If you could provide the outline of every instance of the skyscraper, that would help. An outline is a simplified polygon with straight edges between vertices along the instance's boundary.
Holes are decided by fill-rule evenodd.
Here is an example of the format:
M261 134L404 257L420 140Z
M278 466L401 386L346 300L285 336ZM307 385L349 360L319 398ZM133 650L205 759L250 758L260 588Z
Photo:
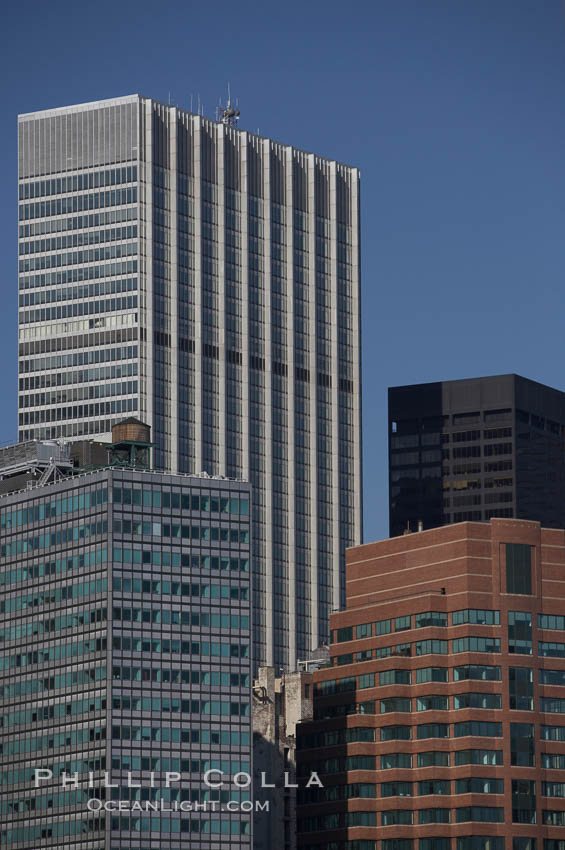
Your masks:
M34 485L10 493L10 481L20 487L19 474L42 467L48 478L51 457L62 467L69 464L69 447L32 441L0 450L0 471L3 477L0 501L0 750L1 756L0 845L50 848L85 847L106 850L148 847L181 850L185 848L251 847L251 816L240 807L248 792L235 789L230 780L239 771L251 773L251 685L249 533L249 486L241 482L109 467ZM209 788L203 775L216 767L226 772L223 788ZM41 770L39 787L35 786L35 769Z
M539 521L544 527L565 528L565 393L514 374L389 388L389 431L390 535L400 535L408 526L415 531L420 521L425 529L455 522L488 520L492 517L512 517Z
M247 479L253 484L253 595L256 662L292 667L296 658L328 638L328 614L344 600L344 548L361 541L359 170L244 131L137 95L120 98L24 115L19 118L20 235L19 312L19 435L22 440L109 433L112 422L131 410L153 426L155 467L178 472L205 472Z

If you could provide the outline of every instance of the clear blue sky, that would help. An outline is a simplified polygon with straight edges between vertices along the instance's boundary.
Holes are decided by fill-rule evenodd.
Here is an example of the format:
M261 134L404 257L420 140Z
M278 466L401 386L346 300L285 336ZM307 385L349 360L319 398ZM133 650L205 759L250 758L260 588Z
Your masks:
M190 95L199 95L210 117L229 80L243 112L239 126L360 167L362 173L365 540L387 536L386 390L389 385L515 372L565 390L565 25L562 1L550 0L414 0L247 2L154 2L122 0L32 2L6 5L0 39L3 91L0 140L0 230L4 303L0 312L0 441L16 439L16 292L16 113L138 92L189 108Z

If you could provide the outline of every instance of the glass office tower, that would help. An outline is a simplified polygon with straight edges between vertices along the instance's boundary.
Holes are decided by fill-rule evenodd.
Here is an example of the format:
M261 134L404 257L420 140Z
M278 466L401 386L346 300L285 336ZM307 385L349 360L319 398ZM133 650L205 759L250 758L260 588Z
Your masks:
M251 815L239 810L247 792L233 787L230 778L239 771L251 773L250 654L249 486L240 482L119 469L103 469L0 496L0 753L0 843L3 847L80 848L91 850L183 850L187 848L251 848ZM203 778L208 769L224 770L226 784L220 789L208 789ZM89 798L115 806L110 812L87 808ZM34 787L34 769L51 772L38 787ZM77 784L63 787L63 773L77 774ZM181 804L208 804L197 811L177 811ZM180 774L180 780L167 783L166 772ZM124 801L125 811L114 810L118 800ZM235 811L225 811L228 800Z
M108 434L112 423L130 411L152 426L155 466L175 472L206 472L247 479L253 484L253 587L256 661L286 667L328 638L328 614L344 602L344 548L361 541L359 170L136 95L24 115L19 117L19 436L21 440Z

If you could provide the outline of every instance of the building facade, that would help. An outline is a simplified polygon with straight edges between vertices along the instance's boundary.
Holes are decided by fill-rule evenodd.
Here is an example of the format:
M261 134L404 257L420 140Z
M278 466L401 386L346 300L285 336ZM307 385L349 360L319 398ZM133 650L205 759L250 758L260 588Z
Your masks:
M19 438L23 440L108 434L114 420L131 411L153 427L155 467L173 472L218 474L248 480L253 484L255 645L257 662L293 670L296 659L327 640L329 612L343 603L344 548L361 541L359 170L135 94L127 97L23 115L19 119Z
M297 797L296 778L296 728L300 722L312 719L313 694L312 689L312 674L308 672L295 672L276 677L274 668L260 668L253 690L253 763L255 798L268 801L270 810L267 815L261 811L255 812L254 831L254 850L296 850L297 842L296 801ZM263 787L267 782L276 787Z
M0 496L0 741L1 745L0 844L5 847L105 850L172 850L252 846L252 815L239 810L249 791L236 788L230 780L237 771L252 774L251 741L250 522L248 485L237 481L106 467ZM224 771L221 787L209 788L203 776L210 769ZM63 784L64 774L76 776L76 783ZM35 788L35 769L41 769L40 784ZM228 800L237 810L225 811Z
M487 520L493 517L512 517L535 520L547 527L565 528L565 393L513 374L389 388L389 446L390 536L401 535L406 528L417 529L419 523L428 528L461 521Z
M298 817L300 850L562 850L565 839L565 531L541 528L537 522L493 518L489 523L463 523L355 547L347 553L347 608L332 617L331 667L314 673L314 721L298 726L298 778L318 770L325 787L302 790Z

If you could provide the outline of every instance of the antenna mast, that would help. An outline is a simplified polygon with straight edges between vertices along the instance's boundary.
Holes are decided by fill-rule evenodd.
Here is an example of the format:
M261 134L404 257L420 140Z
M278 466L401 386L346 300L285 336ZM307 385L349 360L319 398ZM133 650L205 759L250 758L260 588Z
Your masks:
M238 107L233 107L231 103L231 89L229 81L228 84L228 95L226 107L222 108L221 99L217 114L219 115L219 119L224 125L229 126L236 127L238 123L240 115L240 111Z

